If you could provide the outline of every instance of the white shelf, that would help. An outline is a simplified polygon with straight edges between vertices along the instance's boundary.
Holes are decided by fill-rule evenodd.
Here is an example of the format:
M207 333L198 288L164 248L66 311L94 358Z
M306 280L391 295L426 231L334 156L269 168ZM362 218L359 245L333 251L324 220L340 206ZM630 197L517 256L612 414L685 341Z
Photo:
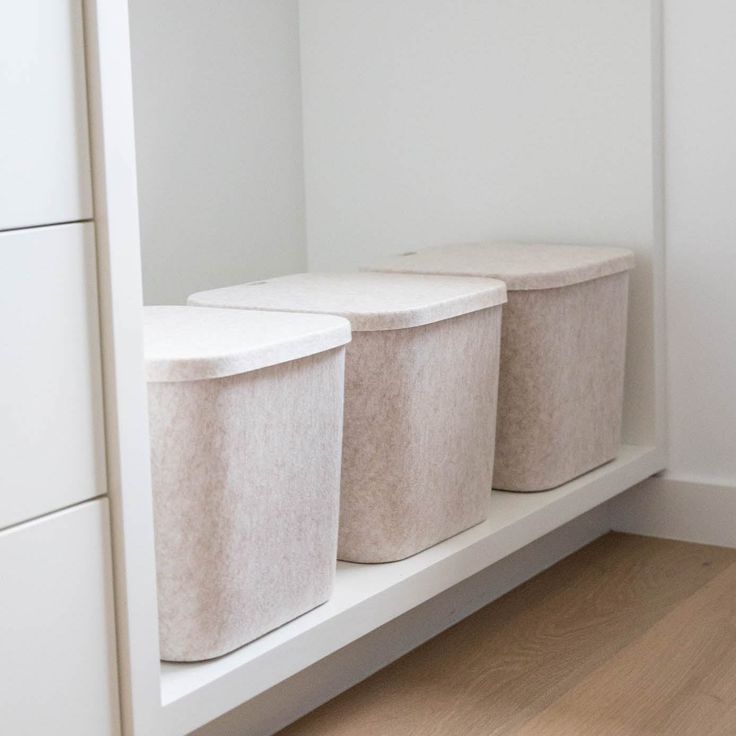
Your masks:
M624 446L616 460L553 491L530 494L494 492L489 520L405 561L376 565L339 563L334 594L329 602L229 655L208 662L191 664L161 664L162 724L167 734L186 733L274 686L280 682L555 529L663 469L663 459L654 447Z
M640 106L636 119L653 121L649 136L642 127L639 165L646 174L636 178L653 184L627 193L632 216L621 220L627 227L611 231L606 223L573 217L567 229L588 242L610 242L609 230L618 244L637 250L637 270L632 274L623 433L642 446L624 448L618 460L558 490L538 495L495 494L491 520L407 561L381 566L340 566L335 596L326 605L269 635L217 661L194 665L160 665L146 390L142 367L141 278L127 0L84 0L88 103L91 121L94 204L100 293L100 323L104 359L106 443L115 565L115 592L121 702L124 736L181 736L275 685L362 636L664 468L665 451L665 340L661 0L654 0L643 10L646 20L627 37L634 52L615 58L623 70L636 69L637 79L651 88L651 98L642 86L619 103ZM529 226L523 199L511 202L503 235L522 239ZM504 157L508 142L503 136L490 137L489 157ZM601 113L593 122L593 134L606 137L606 106L592 109ZM539 163L533 156L527 172L533 178ZM479 226L466 216L459 229ZM527 97L534 92L536 81L530 78L526 91ZM436 237L436 226L418 237ZM645 218L652 221L640 232L637 224ZM500 102L513 101L518 89ZM651 33L650 50L646 50L648 28ZM250 730L247 715L241 731Z

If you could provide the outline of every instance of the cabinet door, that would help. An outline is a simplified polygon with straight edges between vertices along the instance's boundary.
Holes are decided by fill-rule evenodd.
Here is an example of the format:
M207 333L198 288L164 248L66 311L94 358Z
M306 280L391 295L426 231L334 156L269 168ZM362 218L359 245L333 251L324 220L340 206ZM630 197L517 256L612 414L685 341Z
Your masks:
M9 736L39 736L43 734L66 736L115 736L120 732L117 684L107 500L98 499L64 511L0 532L0 717L0 731Z
M92 217L90 165L85 78L82 0L3 0L0 4L0 230L86 219Z
M23 521L105 493L104 445L94 243L94 233L91 223L0 233L0 528Z

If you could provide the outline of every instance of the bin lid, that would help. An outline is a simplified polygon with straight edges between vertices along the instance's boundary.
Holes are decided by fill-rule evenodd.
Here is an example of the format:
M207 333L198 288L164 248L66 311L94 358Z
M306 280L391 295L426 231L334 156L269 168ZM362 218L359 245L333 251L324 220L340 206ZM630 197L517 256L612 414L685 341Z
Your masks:
M565 245L507 243L468 243L433 247L387 258L363 270L398 273L438 274L491 277L503 280L509 290L533 290L562 287L629 270L634 267L634 255L632 251L621 248Z
M302 315L258 311L246 312L224 309L203 309L181 306L153 306L144 308L144 350L147 382L176 382L218 378L247 372L305 357L346 344L351 338L349 322L338 317L308 314Z
M506 299L505 286L500 280L446 276L418 277L414 275L356 272L352 273L308 273L296 274L193 294L188 301L189 305L249 309L261 309L332 314L347 318L355 331L375 331L414 327L435 322L504 303Z

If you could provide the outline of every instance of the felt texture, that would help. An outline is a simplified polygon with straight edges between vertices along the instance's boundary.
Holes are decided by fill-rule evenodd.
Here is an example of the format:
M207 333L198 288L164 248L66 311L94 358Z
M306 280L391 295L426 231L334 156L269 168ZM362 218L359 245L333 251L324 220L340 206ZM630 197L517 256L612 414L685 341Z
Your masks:
M197 661L225 654L325 601L331 593L336 563L344 377L344 346L301 359L234 376L201 381L148 383L161 654L168 661Z
M628 273L623 272L563 288L529 291L511 291L505 308L502 332L498 420L494 488L515 491L540 491L558 486L614 458L617 454L620 442L625 360L628 282Z
M347 351L344 437L338 558L358 562L385 562L405 558L487 519L492 484L501 311L498 306L416 328L388 331L355 332Z
M494 279L438 276L434 277L372 273L299 274L195 294L188 300L191 305L253 309L326 312L350 319L353 335L346 357L345 414L338 555L341 560L376 563L406 558L487 518L492 481L499 358L501 305L506 299L505 286Z
M459 275L502 279L509 291L558 288L629 270L634 267L634 255L632 251L614 247L507 243L468 243L434 247L389 257L363 270L397 273Z
M507 243L474 243L435 247L390 258L371 266L370 270L429 275L445 274L501 278L507 283L508 297L503 319L494 489L515 491L540 491L554 488L616 457L620 442L623 396L628 290L628 271L635 265L633 252L619 248Z
M504 303L506 299L506 286L498 280L478 278L466 279L449 276L435 276L421 281L406 275L392 275L377 273L302 273L212 290L191 295L188 300L188 305L328 314L343 316L351 322L353 330L366 331L409 328L435 322Z
M179 306L152 306L144 308L144 347L147 381L188 381L229 376L308 356L347 343L350 339L350 325L345 319L322 315L288 315L281 312L238 312L220 309L195 309Z

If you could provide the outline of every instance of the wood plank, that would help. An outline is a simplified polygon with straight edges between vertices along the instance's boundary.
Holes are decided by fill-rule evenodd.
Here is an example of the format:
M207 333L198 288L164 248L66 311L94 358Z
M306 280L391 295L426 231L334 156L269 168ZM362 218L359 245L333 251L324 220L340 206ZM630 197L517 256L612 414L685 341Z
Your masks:
M678 736L726 735L736 733L736 564L732 564L711 582L680 604L652 628L520 729L517 736L602 736L610 734L636 734Z
M736 550L611 533L548 570L281 732L281 736L392 736L488 736L515 735L524 723L537 716L723 571L736 561Z

